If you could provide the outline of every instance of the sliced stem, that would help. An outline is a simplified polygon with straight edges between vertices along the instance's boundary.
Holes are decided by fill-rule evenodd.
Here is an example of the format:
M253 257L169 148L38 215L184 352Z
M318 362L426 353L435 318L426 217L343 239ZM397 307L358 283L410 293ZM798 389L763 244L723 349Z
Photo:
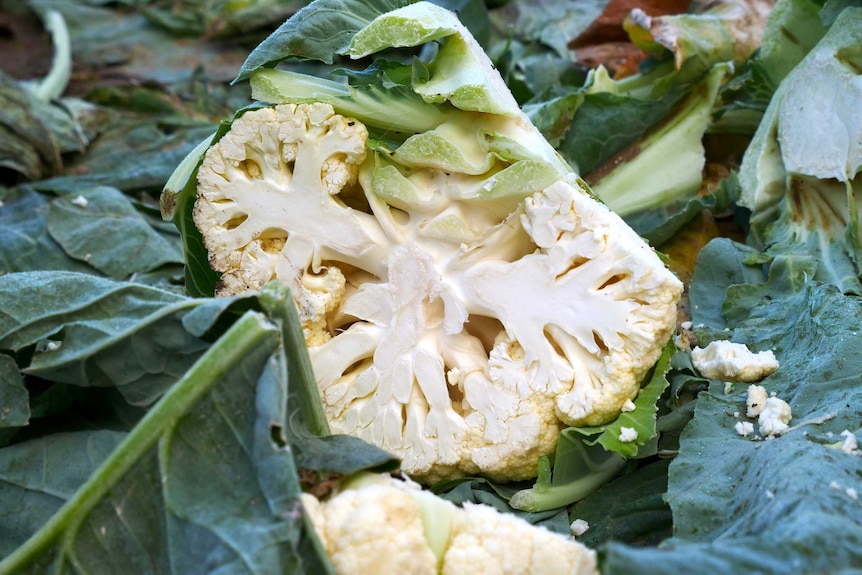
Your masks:
M543 485L539 482L532 488L516 492L509 501L510 506L516 509L531 512L538 512L565 507L588 496L615 476L622 470L626 463L626 459L614 453L609 453L609 457L598 467L591 472L573 481L557 485Z

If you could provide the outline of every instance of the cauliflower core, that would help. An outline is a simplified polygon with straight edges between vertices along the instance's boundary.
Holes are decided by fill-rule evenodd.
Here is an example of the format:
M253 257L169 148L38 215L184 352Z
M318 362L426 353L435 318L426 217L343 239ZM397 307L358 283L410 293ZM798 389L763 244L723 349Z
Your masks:
M552 452L562 426L599 424L614 419L637 393L643 376L654 364L674 328L682 284L623 221L577 186L575 176L536 189L525 179L518 194L490 195L515 173L530 174L531 164L514 159L510 164L489 153L487 172L468 175L433 166L395 165L387 155L366 150L367 129L359 122L339 115L327 104L280 105L245 112L207 153L198 174L198 195L194 215L214 269L222 273L219 296L257 289L274 278L289 283L297 303L319 388L333 432L358 436L402 458L402 470L423 481L475 473L502 480L533 478L538 458Z

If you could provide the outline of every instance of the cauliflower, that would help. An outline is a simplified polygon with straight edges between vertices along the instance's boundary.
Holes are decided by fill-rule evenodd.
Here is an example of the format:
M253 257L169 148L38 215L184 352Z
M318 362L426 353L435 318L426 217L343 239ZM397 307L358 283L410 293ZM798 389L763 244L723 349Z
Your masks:
M756 385L749 385L746 402L747 406L746 416L751 417L757 417L759 430L762 436L767 437L780 434L787 429L792 418L791 408L788 403L774 395L770 396L762 386Z
M769 396L765 388L758 385L750 385L747 391L746 404L747 408L746 415L749 417L758 417L764 408L767 400Z
M303 503L338 575L460 574L465 573L504 575L565 573L572 575L598 575L595 552L572 539L531 524L513 515L501 513L490 507L466 503L462 508L419 489L418 485L385 476L361 473L360 478L349 482L347 488L328 500L320 501L309 495L303 495Z
M402 470L423 482L478 473L501 481L535 477L537 460L553 452L561 427L603 424L628 407L674 329L682 284L633 230L594 197L521 111L487 58L454 14L423 1L382 16L356 34L357 55L399 44L375 45L413 22L417 36L410 42L440 41L440 50L422 86L345 85L276 70L262 70L251 78L256 97L272 104L243 112L207 151L199 168L193 214L212 268L221 274L216 295L229 295L257 289L272 279L289 283L296 301L317 382L332 432L360 437L402 458Z
M768 398L765 403L763 410L758 414L758 427L761 434L765 437L777 435L788 429L792 416L790 405L780 398L772 396Z
M721 340L712 342L704 348L696 347L691 351L692 364L705 378L739 382L752 382L761 380L776 371L780 366L774 354L771 350L754 353L744 344Z

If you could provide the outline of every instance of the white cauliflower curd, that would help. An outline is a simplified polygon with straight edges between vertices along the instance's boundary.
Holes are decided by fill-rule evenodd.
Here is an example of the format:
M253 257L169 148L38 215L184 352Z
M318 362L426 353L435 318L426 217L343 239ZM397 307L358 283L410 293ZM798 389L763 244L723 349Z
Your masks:
M751 382L760 381L778 369L779 363L773 352L769 350L754 353L745 344L732 342L725 340L717 340L709 343L705 348L695 347L691 353L692 362L695 368L706 378L737 382Z
M273 279L289 283L299 310L317 382L332 431L360 437L402 458L402 470L421 481L476 473L502 480L535 477L537 459L552 452L562 426L600 424L614 419L633 398L673 332L682 285L644 241L604 205L598 202L524 115L485 56L453 14L422 1L393 13L407 22L417 13L417 42L440 41L440 58L456 58L460 75L446 79L441 63L416 93L364 96L315 80L313 102L284 94L304 82L294 74L281 85L277 71L267 70L252 84L271 105L245 111L206 153L198 172L194 218L213 269L221 273L218 296L256 290ZM358 33L357 38L386 39L386 14ZM480 86L449 86L455 81L479 82ZM414 109L414 114L385 113L391 110Z
M418 486L385 476L364 475L348 488L322 502L309 495L303 495L303 504L335 570L338 575L445 575L478 574L499 575L542 574L598 575L595 552L573 539L530 524L514 515L501 513L488 506L467 503L461 508L430 493L419 490Z

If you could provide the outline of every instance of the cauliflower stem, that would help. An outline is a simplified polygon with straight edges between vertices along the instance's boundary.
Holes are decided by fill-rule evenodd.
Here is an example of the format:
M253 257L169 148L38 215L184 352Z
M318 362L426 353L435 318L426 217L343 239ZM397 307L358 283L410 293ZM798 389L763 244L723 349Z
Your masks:
M508 502L513 508L530 512L537 512L565 507L586 497L618 474L626 464L626 459L614 452L605 450L601 445L587 446L578 436L568 441L562 435L558 447L557 460L565 460L565 467L558 465L552 470L549 458L544 456L539 462L537 479L533 488L517 491Z

